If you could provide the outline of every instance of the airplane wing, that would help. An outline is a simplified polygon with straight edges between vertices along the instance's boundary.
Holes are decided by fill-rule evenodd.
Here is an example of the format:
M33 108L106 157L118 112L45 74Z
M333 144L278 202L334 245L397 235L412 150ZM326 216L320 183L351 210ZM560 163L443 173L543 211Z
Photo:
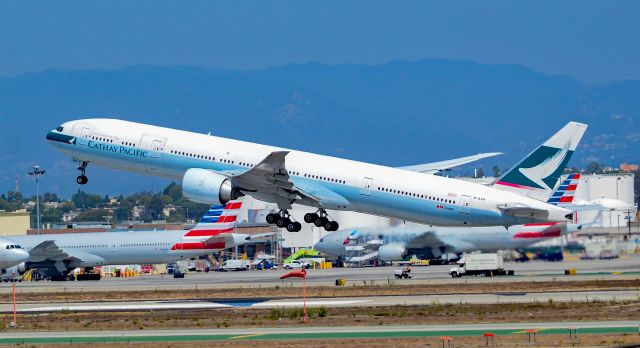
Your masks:
M503 154L499 152L493 152L491 153L482 153L474 155L448 160L437 162L422 164L400 167L398 168L407 170L419 172L427 174L435 174L441 171L448 170L455 167L482 159L499 155Z
M42 262L46 260L55 261L59 261L68 260L72 256L65 252L56 245L54 241L44 241L33 248L29 252L30 254L29 261L34 262Z
M310 184L306 184L302 182L294 183L288 173L285 163L285 159L289 151L274 151L266 157L257 165L241 174L232 177L233 182L242 192L262 200L276 203L280 209L291 209L291 203L296 200L309 200L316 203L321 206L331 207L341 205L347 205L348 201L341 196L319 185Z
M469 250L473 250L474 246L471 244L453 236L445 235L440 235L435 231L430 231L423 233L416 236L406 243L407 248L421 248L440 249L441 252L448 252L457 253Z

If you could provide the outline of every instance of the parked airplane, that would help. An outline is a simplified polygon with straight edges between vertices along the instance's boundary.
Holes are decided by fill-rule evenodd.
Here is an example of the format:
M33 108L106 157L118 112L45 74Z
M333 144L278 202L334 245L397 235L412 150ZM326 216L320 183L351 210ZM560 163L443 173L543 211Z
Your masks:
M294 203L318 208L317 212L304 215L304 221L333 232L339 228L338 222L330 220L326 209L356 211L422 223L446 226L479 226L510 225L535 222L560 222L571 221L571 211L526 196L533 192L550 191L572 155L587 126L576 122L570 122L516 167L520 172L500 179L495 185L487 186L423 173L433 166L428 165L394 168L194 133L113 119L85 119L65 123L48 133L47 138L55 148L79 162L81 174L77 179L78 184L86 184L88 180L85 174L88 163L119 169L182 180L183 195L192 201L206 203L222 203L247 195L263 201L277 204L279 213L267 215L267 221L292 231L300 231L301 223L292 220L288 212Z
M14 268L27 260L29 256L29 253L23 249L20 245L15 242L11 240L0 237L0 275L10 275L20 270ZM24 272L24 269L21 270Z
M393 227L344 230L328 234L315 244L315 249L331 256L344 259L348 253L348 249L363 250L353 260L358 261L364 261L374 258L378 258L383 261L400 261L409 255L417 255L426 259L438 259L450 253L457 254L474 251L493 252L500 250L519 250L544 240L556 238L581 229L583 224L573 223L535 223L511 226L506 229L502 226L461 228L457 227L434 227L418 224L408 223ZM584 208L571 206L580 174L570 174L558 187L549 200L550 204L563 205L568 208ZM586 209L598 209L592 206Z
M8 270L7 273L22 273L26 270L37 269L45 275L63 279L76 267L92 267L104 265L131 264L145 264L168 263L200 256L243 244L254 239L267 237L267 235L251 235L234 233L236 217L242 203L233 201L224 206L214 206L205 214L193 229L176 231L149 231L49 234L5 237L13 244L21 244L26 249L19 249L29 256L24 262Z

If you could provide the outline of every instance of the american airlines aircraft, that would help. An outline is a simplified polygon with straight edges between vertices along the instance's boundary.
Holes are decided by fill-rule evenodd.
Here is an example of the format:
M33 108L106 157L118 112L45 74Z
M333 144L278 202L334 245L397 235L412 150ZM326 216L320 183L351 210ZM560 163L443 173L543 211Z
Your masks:
M576 223L535 223L511 226L506 229L502 226L488 227L437 227L408 223L393 227L354 229L341 230L324 236L313 248L334 257L345 259L349 248L361 248L362 252L354 254L352 262L361 262L376 258L387 262L404 260L408 255L416 255L426 259L438 259L450 253L457 254L474 251L493 252L500 250L520 250L539 242L559 237L580 230L583 225ZM581 206L571 206L580 174L570 174L549 199L549 203L582 210ZM586 209L600 209L592 206Z
M28 259L29 253L18 244L11 240L0 237L0 276L7 275L18 274L15 266L22 264Z
M192 258L244 244L252 240L269 237L265 235L251 235L234 233L236 217L242 203L233 201L223 206L214 206L203 216L198 224L191 230L169 231L146 231L56 234L48 234L4 237L13 245L21 245L20 250L27 258L13 264L6 273L21 274L30 269L37 269L43 274L62 280L76 267L92 267L104 265L168 263Z
M64 123L47 134L47 139L56 149L78 161L81 174L77 179L78 184L87 184L86 168L91 163L101 166L181 180L184 196L193 201L204 203L222 203L247 195L262 201L278 204L279 212L267 215L267 221L292 232L301 230L301 222L293 221L288 212L294 203L314 207L318 211L304 215L304 221L331 231L338 230L339 225L328 216L326 209L354 211L428 224L446 226L506 226L526 223L571 221L571 211L538 200L537 193L544 193L554 186L586 129L586 125L574 122L569 123L519 165L520 172L510 177L504 177L493 185L489 186L423 173L429 165L394 168L195 133L114 119L84 119Z

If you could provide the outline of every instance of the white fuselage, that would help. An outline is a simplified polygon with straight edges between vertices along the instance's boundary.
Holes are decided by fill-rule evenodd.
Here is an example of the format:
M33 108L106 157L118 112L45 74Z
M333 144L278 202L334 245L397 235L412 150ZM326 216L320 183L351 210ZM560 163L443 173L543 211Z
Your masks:
M529 198L483 185L400 169L298 151L289 150L286 159L286 168L293 184L318 185L344 198L341 204L323 208L355 211L429 224L447 226L505 226L533 222L550 221L563 222L569 220L565 217L570 211ZM180 180L187 170L195 167L220 172L249 170L272 152L287 149L114 119L87 119L68 122L48 134L47 139L60 151L77 160L111 168ZM550 212L545 218L519 217L503 213L498 207L518 205Z
M574 224L565 225L561 224L532 224L511 226L507 229L501 226L487 227L433 227L417 224L408 223L399 226L382 228L368 228L352 230L342 230L325 235L313 248L334 257L347 256L346 247L360 240L364 243L373 240L379 240L382 245L399 244L408 250L427 250L431 254L439 255L441 252L460 253L476 251L491 252L502 250L520 250L542 241L557 238L580 229L582 225Z
M5 269L15 266L24 262L28 259L29 255L27 251L18 243L12 240L0 237L0 270L3 274Z
M62 265L69 270L78 267L92 267L104 265L168 263L184 259L188 259L223 249L214 245L204 247L202 241L196 240L187 240L183 237L188 231L182 230L178 231L154 231L81 233L12 236L4 237L16 242L29 252L45 241L52 241L66 254L81 261L76 263L72 262ZM27 268L46 267L37 256L32 256L27 261Z

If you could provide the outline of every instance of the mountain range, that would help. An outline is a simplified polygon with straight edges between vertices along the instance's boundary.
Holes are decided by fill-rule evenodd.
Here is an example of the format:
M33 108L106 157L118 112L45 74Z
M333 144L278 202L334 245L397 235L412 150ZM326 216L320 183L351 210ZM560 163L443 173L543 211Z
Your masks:
M71 160L52 149L45 141L46 132L67 120L92 117L118 118L205 133L393 166L399 166L442 160L481 152L500 151L505 155L462 168L461 172L480 165L487 173L496 164L504 169L524 156L567 122L573 120L586 123L590 126L570 165L582 167L593 161L615 166L623 162L640 163L640 81L616 81L594 84L584 83L570 76L547 75L518 65L491 65L462 60L399 61L380 65L328 65L316 63L293 64L248 71L220 70L188 66L135 66L112 70L54 69L0 78L0 116L3 132L0 142L0 192L14 190L16 176L24 193L34 193L34 184L25 173L36 163L47 170L40 188L66 197L77 190L75 167ZM169 183L165 180L89 166L87 191L113 195L143 190L158 191Z

